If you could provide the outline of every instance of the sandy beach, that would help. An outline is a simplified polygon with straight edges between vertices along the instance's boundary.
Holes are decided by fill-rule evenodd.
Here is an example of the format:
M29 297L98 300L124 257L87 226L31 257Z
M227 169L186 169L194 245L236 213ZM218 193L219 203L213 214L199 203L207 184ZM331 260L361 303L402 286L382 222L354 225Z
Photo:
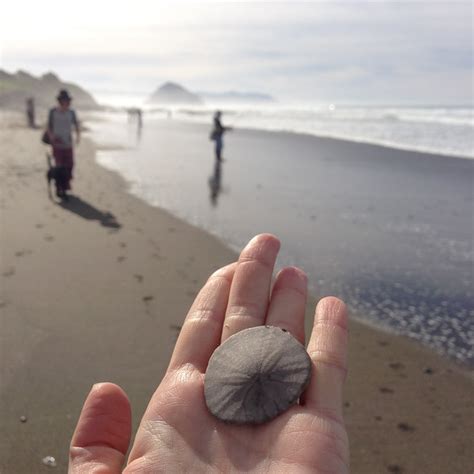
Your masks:
M127 185L119 175L97 165L95 159L96 145L86 136L78 148L72 198L65 204L56 204L47 196L45 147L39 141L40 131L25 129L21 116L4 114L1 125L1 178L0 341L1 417L0 473L41 473L51 470L40 461L47 455L55 456L58 464L55 472L66 472L69 441L84 399L92 384L101 381L112 381L123 387L130 397L135 428L151 395L163 375L181 323L198 290L213 270L236 259L236 254L216 238L127 193ZM473 471L474 459L468 434L474 431L473 378L467 370L405 338L381 332L352 320L350 330L349 374L345 394L345 414L351 447L352 473L460 473ZM314 299L307 306L307 326L312 321ZM176 128L175 132L185 144L186 137Z

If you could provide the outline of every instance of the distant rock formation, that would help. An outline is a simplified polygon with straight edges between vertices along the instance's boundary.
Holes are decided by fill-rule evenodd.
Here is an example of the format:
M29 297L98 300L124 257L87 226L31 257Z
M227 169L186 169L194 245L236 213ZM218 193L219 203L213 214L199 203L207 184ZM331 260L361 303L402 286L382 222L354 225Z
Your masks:
M162 85L153 93L149 99L149 103L164 105L198 105L203 103L202 99L197 95L187 90L179 84L171 82L167 82Z
M274 103L275 99L270 95L258 92L247 92L229 91L224 92L201 92L198 94L207 101L213 103L246 104Z
M29 97L34 97L37 108L48 108L56 104L56 97L60 89L66 88L73 98L73 106L76 108L89 109L98 109L100 107L92 95L76 84L62 81L58 76L51 72L49 72L39 77L36 77L24 71L20 70L11 74L0 68L0 107L12 109L24 109L25 105L25 100Z

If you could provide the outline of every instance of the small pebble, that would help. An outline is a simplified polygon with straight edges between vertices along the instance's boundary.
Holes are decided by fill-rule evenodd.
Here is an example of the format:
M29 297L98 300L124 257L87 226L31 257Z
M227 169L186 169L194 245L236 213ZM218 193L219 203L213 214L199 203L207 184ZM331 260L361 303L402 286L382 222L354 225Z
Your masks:
M24 423L27 421L27 417L23 415L21 417L20 415L20 420L23 424Z
M57 465L57 463L54 457L52 456L47 456L42 459L43 464L50 467L56 467Z

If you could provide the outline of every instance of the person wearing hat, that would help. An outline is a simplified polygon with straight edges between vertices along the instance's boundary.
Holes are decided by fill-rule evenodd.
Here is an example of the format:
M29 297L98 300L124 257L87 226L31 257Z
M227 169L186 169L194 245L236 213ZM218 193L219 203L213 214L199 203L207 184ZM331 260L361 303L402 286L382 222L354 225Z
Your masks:
M71 189L70 182L72 178L72 172L74 164L73 151L73 142L72 131L74 127L76 134L76 143L78 144L80 140L80 128L76 113L70 106L72 99L67 90L63 89L59 93L57 97L58 105L50 110L48 120L48 133L53 152L56 168L60 171L57 175L56 182L56 195L61 198L66 198L66 192Z

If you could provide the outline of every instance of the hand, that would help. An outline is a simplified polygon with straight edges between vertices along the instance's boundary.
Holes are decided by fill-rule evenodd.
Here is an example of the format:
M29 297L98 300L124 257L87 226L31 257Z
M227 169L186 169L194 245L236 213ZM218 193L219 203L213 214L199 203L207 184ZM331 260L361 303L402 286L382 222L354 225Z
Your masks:
M298 404L268 423L255 426L225 424L212 416L206 408L203 391L204 374L211 354L221 341L245 328L266 324L283 327L304 343L304 318L307 282L304 273L295 267L284 268L277 276L268 302L273 267L279 248L278 239L264 233L252 239L242 252L238 262L220 269L211 276L198 295L188 314L181 331L166 374L152 397L138 430L124 473L238 472L243 471L286 473L348 473L349 452L347 435L342 418L342 387L346 372L347 324L345 305L334 297L323 298L317 306L314 324L307 351L313 362L311 382ZM70 453L70 473L121 472L130 440L130 405L124 392L116 385L107 383L94 386L85 403L72 439Z

